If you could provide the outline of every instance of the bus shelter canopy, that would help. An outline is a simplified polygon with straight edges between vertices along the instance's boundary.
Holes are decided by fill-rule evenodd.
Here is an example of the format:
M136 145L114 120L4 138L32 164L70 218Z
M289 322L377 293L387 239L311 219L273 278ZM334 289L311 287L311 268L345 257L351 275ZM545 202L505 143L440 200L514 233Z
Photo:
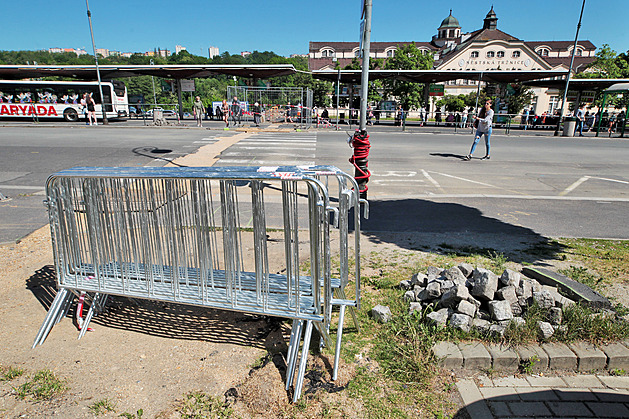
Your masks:
M627 83L616 83L604 90L605 93L620 93L629 92L629 82L625 82Z
M183 79L188 78L204 78L222 75L255 78L261 79L294 74L296 70L292 64L280 64L276 65L98 65L101 78L108 79L148 75L165 78ZM16 80L28 78L34 78L54 76L75 78L85 80L96 80L96 65L0 65L0 79L12 79Z
M474 80L492 83L510 83L554 77L565 76L566 70L526 71L503 71L499 70L477 71L420 70L369 70L369 80L388 79L419 83L435 83L461 79ZM362 70L316 70L312 72L313 77L334 82L340 78L341 83L359 83L361 79Z
M586 79L571 78L569 84L569 91L588 91L606 89L618 83L629 83L629 79L592 79L584 78ZM565 88L566 80L565 79L547 80L540 80L525 82L526 85L534 87L541 87L558 89L562 90Z

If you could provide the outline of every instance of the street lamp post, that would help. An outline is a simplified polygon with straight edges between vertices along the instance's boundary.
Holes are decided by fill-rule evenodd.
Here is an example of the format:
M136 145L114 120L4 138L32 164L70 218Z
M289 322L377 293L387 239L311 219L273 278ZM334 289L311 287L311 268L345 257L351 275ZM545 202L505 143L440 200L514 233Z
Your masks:
M579 32L581 25L585 4L585 0L583 0L579 20L577 26L576 32L571 58L569 69L567 74L565 87L562 102L561 111L559 117L559 119L554 135L558 136L559 131L561 122L563 118L564 109L568 91L571 74L574 62L575 53L576 53Z
M151 76L152 80L153 91L154 99L154 105L155 109L157 107L156 98L156 93L154 80L154 76ZM154 65L154 60L152 59L150 59L150 64L153 65Z
M101 106L103 117L103 124L108 124L106 113L105 99L103 93L98 63L98 61L94 39L91 16L91 12L90 12L88 0L86 0L86 5L91 37L93 48L96 67L97 78L98 82L99 90L101 98Z

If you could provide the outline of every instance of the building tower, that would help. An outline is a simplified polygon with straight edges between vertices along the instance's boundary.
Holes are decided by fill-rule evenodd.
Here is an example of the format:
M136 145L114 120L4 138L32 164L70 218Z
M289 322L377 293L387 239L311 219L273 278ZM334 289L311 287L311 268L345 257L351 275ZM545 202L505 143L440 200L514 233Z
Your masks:
M483 30L484 29L488 29L493 30L497 29L497 21L498 19L492 5L491 9L486 16L484 20Z
M444 19L438 29L438 34L432 37L433 44L440 47L445 46L451 46L455 44L457 39L461 36L461 27L457 19L452 16L452 10L451 8L449 16Z

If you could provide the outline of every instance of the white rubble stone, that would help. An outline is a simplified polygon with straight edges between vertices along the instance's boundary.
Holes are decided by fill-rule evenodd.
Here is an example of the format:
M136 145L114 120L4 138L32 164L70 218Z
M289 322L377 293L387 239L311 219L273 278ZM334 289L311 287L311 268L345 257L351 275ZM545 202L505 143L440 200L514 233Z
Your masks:
M469 333L472 321L472 317L464 314L458 313L454 313L450 318L450 326L461 330Z
M543 289L541 284L537 281L533 279L531 279L532 289L533 292L539 292Z
M415 301L423 301L422 297L421 299L422 293L423 291L424 293L425 288L415 285L413 291L415 295Z
M429 277L437 277L441 276L443 269L433 266L431 266L427 268L426 275Z
M459 285L453 287L443 294L440 301L441 306L446 307L456 307L462 300L466 300L470 296L469 291L465 285Z
M401 282L400 280L399 286L401 289L408 290L412 289L412 285L410 280L402 280Z
M521 274L518 272L509 269L505 269L500 278L501 283L506 286L513 286L517 289L520 285L521 279Z
M488 332L491 325L491 323L487 320L480 319L478 318L474 318L472 322L472 327L478 330L482 333L484 333Z
M538 304L542 308L547 309L555 306L555 301L550 292L546 290L542 290L538 292L533 292L533 298Z
M389 321L392 317L392 314L388 306L376 305L371 311L373 318L377 321L381 323L385 323Z
M514 322L516 326L521 327L525 326L526 325L526 321L521 317L514 317L511 321L513 324Z
M483 310L477 310L476 317L477 318L485 320L491 320L491 315L487 312Z
M432 299L439 298L441 295L441 287L439 283L435 281L428 283L426 287L426 293L427 299Z
M516 294L516 287L512 285L506 286L498 290L495 295L497 299L502 300L508 301L511 306L512 312L514 315L518 315L522 314L522 309L519 303L518 298Z
M460 283L465 284L465 283L467 279L466 277L461 271L458 267L451 267L443 272L443 276L448 279L454 282L455 284Z
M516 292L517 295L527 299L532 297L533 287L533 285L532 280L528 279L524 279L526 280L522 280L519 287L517 287Z
M462 300L464 301L460 301L457 307L457 312L462 313L460 314L465 314L473 318L475 316L476 312L476 306L470 302L468 301Z
M481 302L476 299L472 296L470 294L470 297L466 300L468 301L475 305L477 311L479 310L481 306Z
M492 336L499 337L503 337L505 333L506 329L506 327L498 324L491 324L489 328L489 332Z
M409 308L409 314L411 314L416 311L420 312L421 314L422 307L421 303L417 302L411 302Z
M440 291L442 295L450 290L455 287L455 283L453 281L449 280L444 277L440 277L435 281L440 284Z
M474 268L472 264L466 263L462 263L458 265L459 270L461 271L466 278L470 277L472 275Z
M421 287L425 287L427 282L427 277L425 274L421 273L417 273L413 274L410 281L412 285L416 286L417 285Z
M489 309L493 320L500 321L513 319L513 314L511 308L510 302L503 300L497 301L489 301Z
M494 295L498 287L498 277L492 272L483 268L475 268L473 275L474 284L471 293L474 296L486 300L494 300Z
M426 316L426 317L438 326L445 326L447 322L449 315L449 310L448 308L444 308L430 313Z
M416 301L416 295L414 291L408 290L410 291L406 291L403 297L403 300L407 302L412 302Z
M537 328L539 336L543 338L545 340L550 338L554 333L554 329L550 323L541 321L537 321Z

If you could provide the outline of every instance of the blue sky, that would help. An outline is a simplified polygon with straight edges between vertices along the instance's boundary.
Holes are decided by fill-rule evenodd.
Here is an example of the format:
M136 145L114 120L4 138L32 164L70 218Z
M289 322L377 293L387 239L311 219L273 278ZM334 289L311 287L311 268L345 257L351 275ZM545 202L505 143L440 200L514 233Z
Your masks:
M143 52L159 47L174 51L176 44L184 45L193 54L207 56L207 47L214 46L234 54L244 51L271 51L287 56L293 53L308 53L308 41L358 41L361 0L324 0L312 1L246 0L234 1L174 0L90 0L96 47L127 52ZM582 0L480 1L476 0L424 1L373 0L372 41L429 41L451 8L465 33L482 27L483 19L493 4L498 18L498 28L522 40L574 40ZM52 47L83 48L92 53L85 0L26 1L0 0L0 8L5 29L0 50L34 50ZM623 21L629 13L629 0L607 0L603 10L599 1L587 0L579 39L589 39L598 47L607 42L617 53L629 51L629 33Z

